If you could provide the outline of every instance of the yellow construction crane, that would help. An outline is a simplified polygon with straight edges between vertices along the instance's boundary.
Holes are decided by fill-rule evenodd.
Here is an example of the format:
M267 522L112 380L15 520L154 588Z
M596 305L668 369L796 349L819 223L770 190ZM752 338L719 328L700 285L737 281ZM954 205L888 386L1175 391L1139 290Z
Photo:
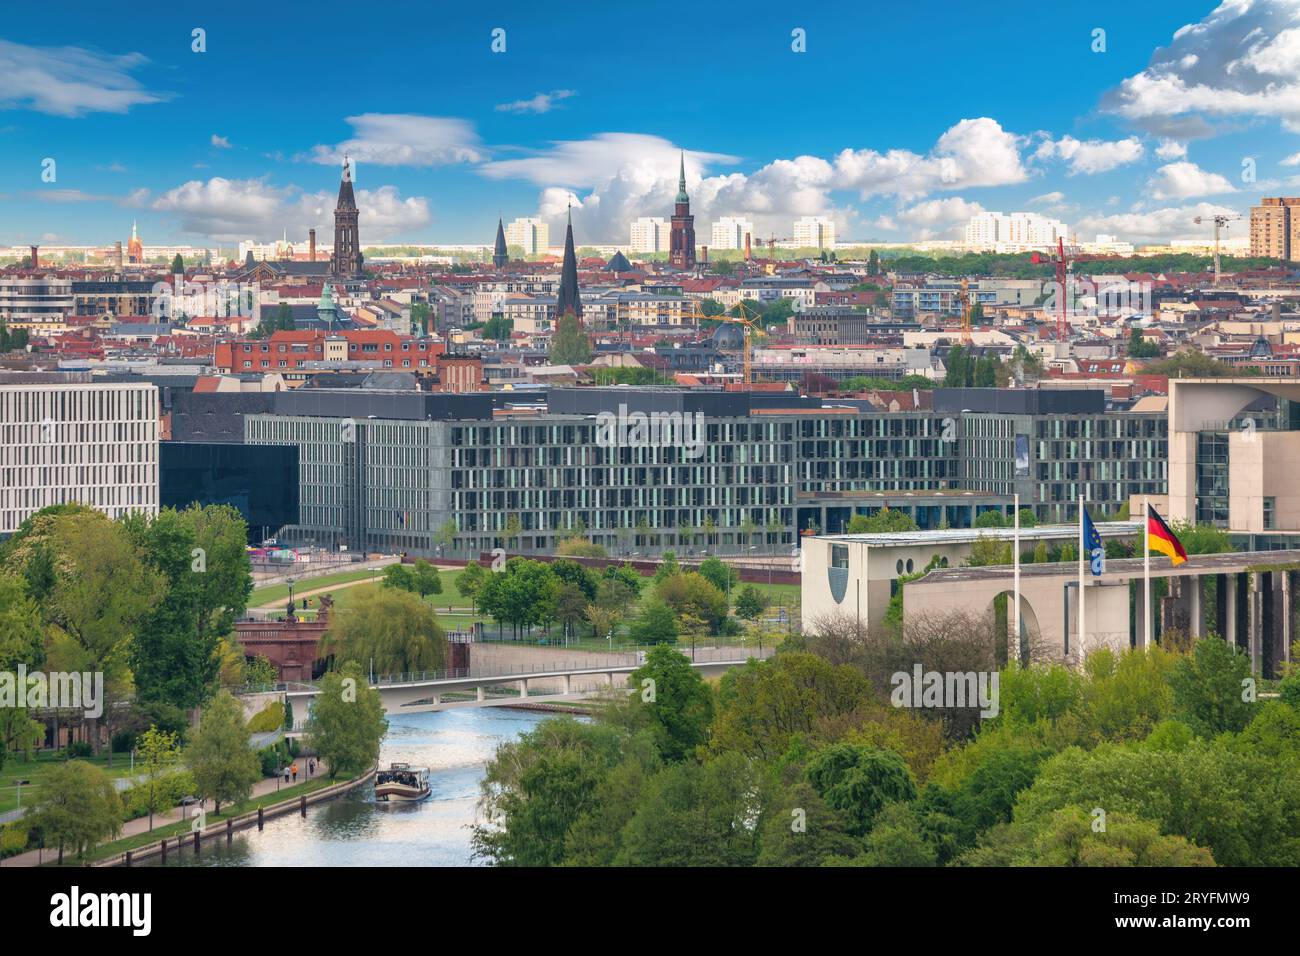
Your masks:
M962 278L960 285L961 291L960 295L961 305L961 337L963 345L970 345L972 341L971 314L970 299L968 291L968 278Z
M715 315L705 315L698 307L693 305L692 311L683 313L683 318L696 320L697 324L704 320L718 321L741 325L743 335L742 362L744 385L752 385L752 365L753 337L767 335L760 322L761 315L741 302L726 313Z

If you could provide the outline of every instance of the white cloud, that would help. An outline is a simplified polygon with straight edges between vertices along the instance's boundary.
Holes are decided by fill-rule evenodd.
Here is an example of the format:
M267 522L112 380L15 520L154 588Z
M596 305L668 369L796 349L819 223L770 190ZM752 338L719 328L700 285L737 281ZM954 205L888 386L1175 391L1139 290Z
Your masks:
M1149 182L1153 198L1157 200L1180 199L1235 192L1236 190L1223 175L1203 170L1193 162L1183 161L1161 166Z
M27 195L47 202L60 203L102 202L117 200L119 197L102 194L94 194L76 189L59 188L28 191Z
M499 112L543 114L557 107L558 102L576 95L575 91L564 89L550 91L550 93L538 93L530 99L518 100L497 105L495 109Z
M862 198L878 195L895 195L905 198L916 198L933 191L1016 184L1029 178L1020 157L1021 137L1006 131L993 119L983 117L962 120L945 132L925 156L907 150L895 149L882 153L870 149L860 150L845 149L834 158L834 188L856 189Z
M1219 205L1204 202L1193 205L1106 215L1095 215L1084 217L1075 224L1078 235L1113 234L1132 242L1164 242L1174 238L1204 237L1205 229L1192 221L1197 217L1212 217L1216 215L1236 215L1238 211Z
M1034 197L1029 200L1029 204L1057 204L1062 202L1065 198L1064 193L1060 191L1052 191L1041 195Z
M920 240L939 238L960 238L967 222L973 216L986 210L979 203L966 201L958 196L923 202L898 212L895 217L901 229L909 234L909 238Z
M1300 152L1297 152L1288 156L1280 161L1280 165L1290 167L1292 167L1300 165Z
M1178 127L1194 135L1206 135L1211 129L1209 118L1276 116L1291 131L1300 131L1300 3L1295 0L1225 0L1202 20L1178 29L1169 46L1157 50L1144 70L1126 79L1103 98L1103 108L1127 118L1147 129L1172 134Z
M1186 158L1188 150L1186 145L1175 140L1165 139L1159 145L1154 152L1158 158L1163 160L1180 159Z
M152 202L150 208L177 216L183 232L225 242L280 234L285 228L292 234L305 234L308 228L327 230L330 226L336 195L330 192L307 193L296 187L275 187L261 180L236 180L214 177L206 181L193 180L167 191ZM373 190L358 189L356 193L363 243L398 237L427 225L433 220L425 197L402 198L394 186L383 186Z
M926 155L904 150L843 150L831 159L807 155L773 161L748 174L736 172L708 175L709 166L738 162L734 156L695 151L685 153L688 188L698 229L720 215L743 215L753 219L758 234L788 235L792 219L808 215L829 215L844 232L857 215L852 208L838 205L831 194L838 190L853 190L863 197L891 195L912 201L934 191L1017 183L1029 178L1020 158L1020 137L1005 131L994 119L964 119L945 132ZM545 188L539 198L539 211L556 225L565 208L562 199L581 192L581 224L574 222L586 241L626 241L628 223L641 215L667 216L675 196L680 151L676 145L661 137L630 133L601 133L587 140L559 142L530 156L487 162L478 168L486 177L524 179Z
M1140 160L1145 152L1141 141L1135 136L1116 141L1107 141L1095 139L1084 141L1065 135L1056 141L1049 139L1041 143L1034 154L1036 159L1047 160L1058 158L1067 162L1069 166L1069 175L1085 174L1090 175L1106 172Z
M386 114L368 113L346 118L353 129L353 137L334 146L316 145L305 158L321 164L340 164L346 155L357 161L389 166L410 166L421 167L463 163L480 163L488 157L471 122L462 119L408 114Z
M210 138L210 144L215 147L219 148L228 149L232 147L228 137L212 134Z
M148 61L138 52L115 56L75 47L31 47L0 39L0 75L5 79L0 85L0 108L25 108L57 116L77 117L94 112L126 113L132 106L162 102L169 98L168 94L147 90L130 74Z

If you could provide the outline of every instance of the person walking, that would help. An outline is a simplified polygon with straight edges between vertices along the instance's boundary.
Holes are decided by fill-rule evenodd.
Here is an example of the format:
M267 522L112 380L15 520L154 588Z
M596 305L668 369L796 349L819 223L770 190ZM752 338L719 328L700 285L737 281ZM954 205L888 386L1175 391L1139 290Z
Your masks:
M298 766L295 761L291 767L292 778L293 782L296 782L298 771Z

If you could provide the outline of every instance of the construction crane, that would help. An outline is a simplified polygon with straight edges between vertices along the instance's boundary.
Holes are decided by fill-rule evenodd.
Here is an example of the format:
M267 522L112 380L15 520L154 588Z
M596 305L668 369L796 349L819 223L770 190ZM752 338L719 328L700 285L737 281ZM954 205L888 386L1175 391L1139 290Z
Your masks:
M1063 342L1067 339L1069 330L1066 315L1067 299L1068 263L1063 244L1063 238L1058 238L1058 255L1053 257L1035 252L1032 256L1031 261L1036 264L1050 262L1054 265L1055 277L1059 292L1057 324L1057 340Z
M1232 221L1240 220L1242 217L1238 215L1227 216L1223 215L1216 215L1212 217L1204 217L1198 216L1193 219L1193 223L1200 224L1207 221L1212 221L1214 225L1214 286L1219 287L1221 274L1220 261L1220 230Z
M693 319L698 323L704 320L717 321L741 325L743 334L742 359L743 381L746 386L753 384L752 365L753 337L767 335L760 322L760 314L741 302L728 312L716 315L707 315L694 306L692 311L683 313L684 319Z
M963 345L970 345L972 341L971 316L970 300L968 290L968 279L963 277L960 284L961 318L961 336Z

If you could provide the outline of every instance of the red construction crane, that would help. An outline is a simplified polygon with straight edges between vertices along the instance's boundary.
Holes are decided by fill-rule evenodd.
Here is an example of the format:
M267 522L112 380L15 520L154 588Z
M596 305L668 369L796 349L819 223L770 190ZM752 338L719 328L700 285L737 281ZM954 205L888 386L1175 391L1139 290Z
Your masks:
M1033 253L1031 261L1035 264L1049 262L1054 263L1056 283L1059 291L1057 326L1057 340L1064 342L1067 338L1069 329L1066 317L1067 283L1067 271L1068 265L1063 243L1063 238L1058 238L1058 252L1055 257L1037 252Z

